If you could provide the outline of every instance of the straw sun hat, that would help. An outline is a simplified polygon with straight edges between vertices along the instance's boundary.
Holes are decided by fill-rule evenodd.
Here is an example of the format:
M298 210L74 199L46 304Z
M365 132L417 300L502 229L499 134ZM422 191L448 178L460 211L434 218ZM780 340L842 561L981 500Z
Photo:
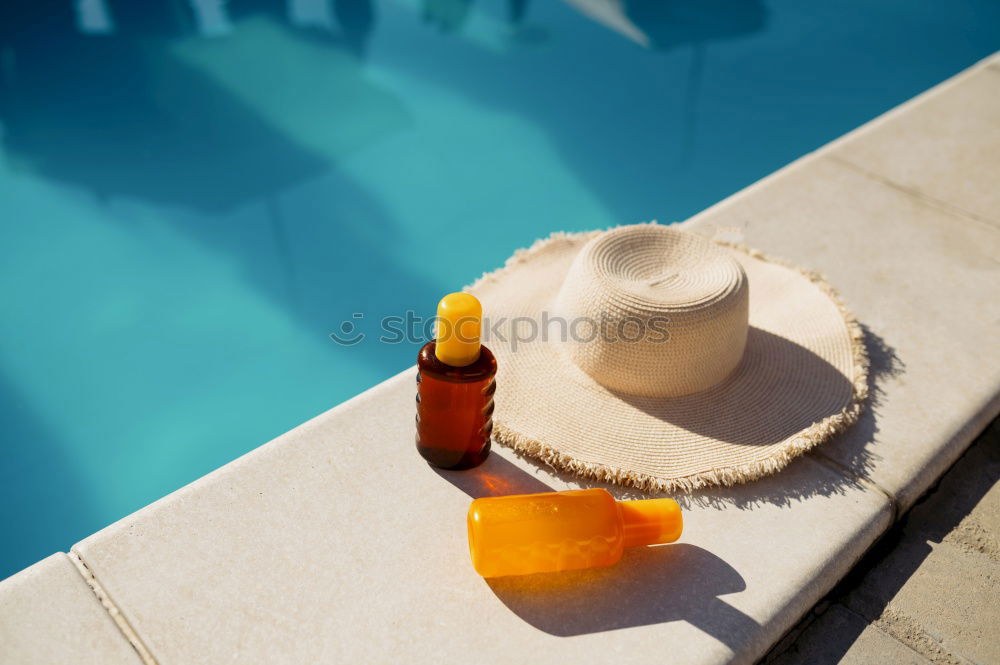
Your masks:
M867 364L861 329L830 288L818 276L765 257L759 253L653 223L619 227L605 232L556 234L514 254L503 268L485 275L467 290L482 300L484 314L484 339L498 359L494 439L562 470L645 489L672 491L745 482L779 470L796 456L826 440L856 420L867 394Z

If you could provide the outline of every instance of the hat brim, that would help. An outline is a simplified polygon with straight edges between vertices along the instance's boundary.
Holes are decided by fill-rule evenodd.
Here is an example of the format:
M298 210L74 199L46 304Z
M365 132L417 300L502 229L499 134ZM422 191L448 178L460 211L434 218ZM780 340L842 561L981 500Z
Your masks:
M576 255L597 232L574 234L556 234L516 253L502 269L488 274L467 289L481 300L489 325L483 339L498 359L494 438L500 443L566 471L647 490L672 491L746 482L781 469L796 456L832 437L857 419L867 394L867 361L861 328L828 285L818 276L741 247L726 246L748 274L750 331L741 364L724 382L701 392L677 398L650 398L611 391L567 360L552 340L562 333L562 323L543 334L538 323L550 309Z

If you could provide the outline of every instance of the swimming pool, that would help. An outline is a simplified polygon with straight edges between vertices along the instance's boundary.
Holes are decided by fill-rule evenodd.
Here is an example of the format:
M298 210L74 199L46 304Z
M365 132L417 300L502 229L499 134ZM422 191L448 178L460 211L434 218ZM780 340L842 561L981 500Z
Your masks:
M41 0L0 8L0 413L4 427L0 453L0 579L139 508L413 363L418 343L378 344L380 317L407 312L428 316L442 293L458 289L541 235L651 219L671 221L685 218L1000 48L1000 3L859 2L588 0L560 2L424 0L257 1L144 3ZM357 345L337 345L329 335L366 333Z

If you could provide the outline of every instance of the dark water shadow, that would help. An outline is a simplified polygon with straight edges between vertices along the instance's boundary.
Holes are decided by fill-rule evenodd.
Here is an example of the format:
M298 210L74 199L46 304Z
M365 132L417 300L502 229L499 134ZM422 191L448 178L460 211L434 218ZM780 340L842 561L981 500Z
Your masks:
M761 0L625 0L622 7L629 21L639 28L649 41L649 47L658 50L667 50L681 46L742 37L763 30L766 26L769 11Z
M111 36L95 38L76 31L70 3L41 0L0 9L0 21L8 26L0 36L0 50L7 52L7 71L0 72L0 120L4 124L3 146L16 165L51 179L83 186L102 199L120 196L215 213L262 198L327 171L330 158L293 141L242 100L175 54L170 45L188 33L164 3L151 3L161 11L135 11L134 3L112 6L120 29ZM408 116L401 102L365 80L353 56L330 60L337 65L317 87L335 85L341 98L336 105L320 94L311 98L326 114L330 128L327 140L335 150L350 150L408 124ZM273 26L267 34L286 34L291 39L306 39L309 33L273 23L260 24ZM212 54L228 47L228 43L209 47Z
M363 55L376 22L376 15L373 0L333 0L333 10L343 38L348 47L359 55Z
M422 20L428 25L436 28L444 32L458 32L468 19L473 0L422 0L420 11Z
M0 3L0 141L13 169L91 191L99 201L118 204L112 216L128 226L134 200L162 207L162 219L215 252L230 257L252 286L283 308L321 342L355 311L365 315L363 331L371 340L353 347L350 352L387 376L413 362L415 344L377 344L379 319L434 302L442 288L399 260L390 241L397 235L395 221L379 200L337 166L337 157L408 125L411 119L402 102L370 82L348 44L328 37L321 41L336 66L325 71L306 94L325 115L324 152L293 139L247 102L175 53L175 45L195 33L187 2L157 3L147 11L124 0L110 4L116 32L100 38L79 33L70 3L62 0L41 0L31 3ZM198 40L198 47L222 56L250 30L250 41L272 36L319 44L317 31L288 27L284 2L251 0L227 6L231 16L242 20L224 40ZM363 1L339 0L332 7L344 30L371 30L376 18ZM297 63L264 53L258 55L275 67L276 76L293 74Z
M397 235L392 215L363 187L334 164L335 150L324 152L291 137L248 102L178 55L174 48L193 28L169 12L187 3L116 3L116 33L102 37L79 34L69 0L0 3L0 154L13 172L84 190L109 209L105 221L133 229L138 240L156 240L157 234L146 234L143 225L164 223L220 257L254 291L284 310L292 322L330 350L316 355L315 371L303 379L318 387L314 404L291 403L280 385L219 397L220 414L268 400L284 400L284 413L256 436L217 448L228 458L301 421L352 389L337 372L344 351L326 337L354 312L366 313L367 335L378 336L377 319L436 301L442 288L399 260L390 240ZM0 554L0 578L70 545L119 516L120 506L93 506L88 485L73 467L74 458L94 453L70 430L59 427L55 437L15 385L0 384L0 422L5 424L0 453L0 528L8 538ZM323 47L338 53L335 69L323 72L316 85L341 86L352 112L327 114L325 122L363 125L346 149L377 138L409 121L403 105L366 81L357 58L335 39L325 39ZM351 357L387 377L412 363L417 351L411 344L380 345L373 340L350 348ZM275 34L319 44L317 32L293 29L260 16L247 19ZM220 315L229 313L234 335L243 335L255 321L244 321L237 302L231 314L220 301ZM273 361L258 353L209 371L227 372L238 362L242 370ZM184 474L157 470L155 479L180 485L195 478ZM237 34L196 44L220 52L241 36ZM138 470L108 466L108 484ZM175 305L168 297L161 308L164 317L177 317ZM226 355L229 348L197 348L192 353ZM295 62L283 63L279 53L269 57L292 72ZM110 411L93 414L96 419L113 417ZM169 388L182 394L188 387L176 384ZM157 392L143 403L151 409ZM68 223L90 223L86 216ZM153 213L136 207L154 205ZM109 294L94 293L97 302ZM351 18L362 25L364 15Z
M750 617L718 598L723 595L746 590L744 578L731 566L708 550L689 544L667 545L629 548L618 563L612 567L491 579L486 582L494 593L512 612L531 625L550 634L565 637L682 620L690 623L736 651L760 626ZM481 466L465 471L435 471L443 478L473 498L552 491L542 480L494 453Z
M460 31L468 19L473 5L473 0L421 0L420 12L422 20L428 25L447 33L451 33ZM506 0L506 20L509 26L516 28L522 28L529 8L529 0ZM539 32L536 28L526 35L517 30L512 35L519 41L535 43L540 39L547 36L547 32Z
M294 25L297 38L334 46L343 46L359 57L364 57L368 43L377 22L377 14L373 0L314 0L310 3L314 13L319 14L326 10L332 13L331 25L321 25L315 22ZM266 16L276 24L284 24L292 20L290 8L292 0L240 0L226 5L226 14L234 24L250 16Z
M765 446L780 442L815 423L840 412L851 399L852 383L827 361L801 345L758 328L750 327L743 360L730 377L716 387L691 395L666 399L644 397L615 392L618 398L662 421L711 438L742 446Z
M0 423L4 424L0 439L0 530L4 535L4 543L0 550L0 581L56 551L65 551L73 543L103 525L104 518L95 507L87 485L77 469L74 460L65 452L66 444L56 437L37 414L33 413L27 400L5 376L0 375Z

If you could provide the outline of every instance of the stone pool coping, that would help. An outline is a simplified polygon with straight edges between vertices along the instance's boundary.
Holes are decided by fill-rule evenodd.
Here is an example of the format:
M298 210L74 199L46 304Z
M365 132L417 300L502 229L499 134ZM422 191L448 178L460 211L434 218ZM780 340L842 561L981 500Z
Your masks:
M748 485L681 496L686 512L686 531L678 545L633 550L614 568L486 583L472 571L466 551L463 517L471 496L597 485L558 473L499 448L477 472L434 472L412 453L412 368L105 529L0 583L0 662L262 663L336 660L434 662L617 662L754 663L847 572L872 543L939 477L1000 408L1000 187L1000 58L994 56L684 222L686 228L748 244L826 274L865 326L873 367L874 402L859 425L774 476Z

